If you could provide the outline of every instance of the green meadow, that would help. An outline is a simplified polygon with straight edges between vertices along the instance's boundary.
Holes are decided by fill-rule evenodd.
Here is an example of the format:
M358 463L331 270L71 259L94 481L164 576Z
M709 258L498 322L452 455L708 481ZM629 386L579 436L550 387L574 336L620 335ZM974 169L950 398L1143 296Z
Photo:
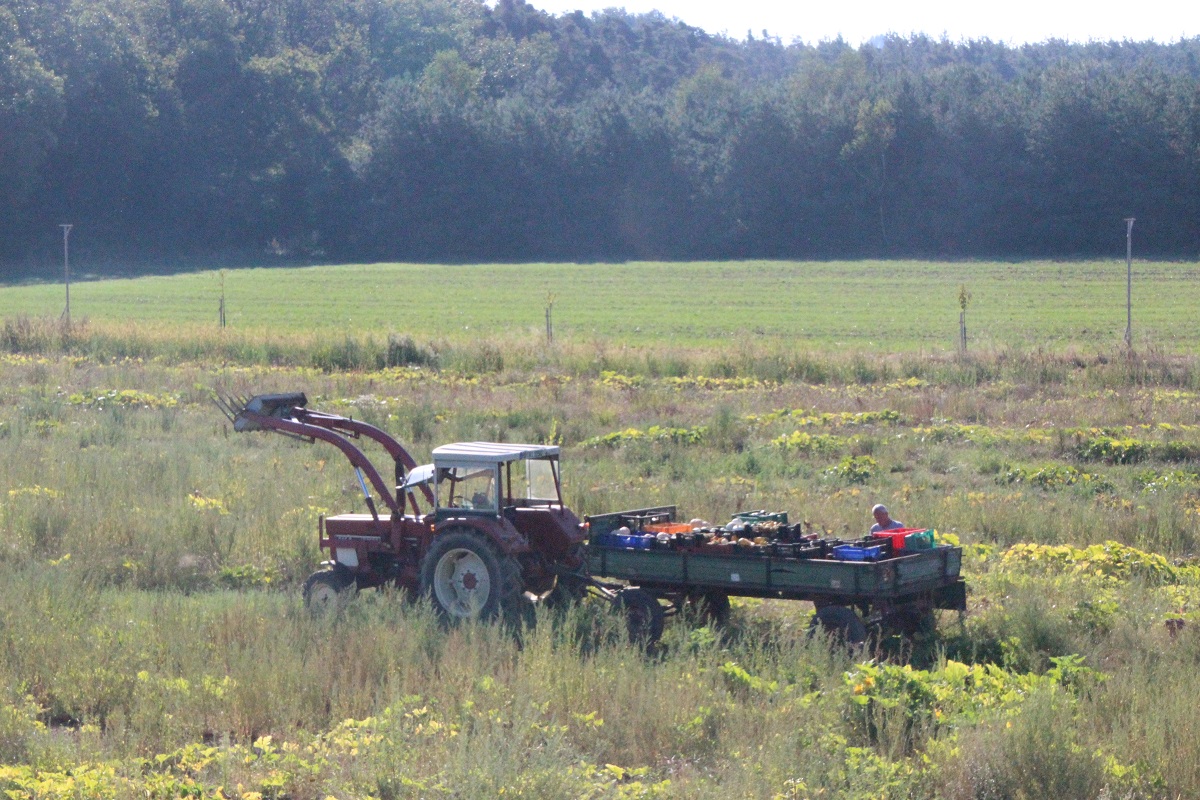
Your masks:
M234 329L275 333L319 331L324 335L382 336L395 330L419 338L462 341L543 333L547 303L551 302L555 337L636 346L720 347L753 340L826 350L953 351L958 336L959 286L969 290L968 332L973 342L986 347L1110 347L1122 339L1126 321L1126 270L1123 261L1105 262L791 262L456 265L381 264L328 267L229 270L223 274L227 324ZM223 275L201 272L162 277L74 282L71 288L72 317L96 322L199 327L217 324ZM1137 262L1133 281L1134 331L1139 341L1174 350L1194 347L1200 339L1188 311L1200 304L1200 264ZM0 316L58 317L65 305L62 283L5 287L0 293Z
M216 327L221 273L73 283L71 325L62 320L62 285L0 287L0 794L9 798L221 798L293 800L499 797L555 798L1168 799L1200 796L1200 725L1193 678L1200 659L1200 368L1192 317L1196 264L1135 264L1133 348L1124 347L1124 263L933 264L914 262L435 266L393 265L226 271L227 329ZM964 548L968 613L942 613L935 631L853 652L808 636L811 605L735 598L728 624L675 616L655 653L629 645L609 608L589 600L563 613L540 609L535 628L440 624L427 602L388 591L363 591L330 619L306 614L298 588L322 558L315 529L321 514L364 510L356 477L335 449L262 434L235 434L210 400L215 392L243 394L304 390L314 406L384 426L424 461L439 443L475 440L551 442L562 445L567 503L582 514L674 502L682 517L724 522L735 510L782 510L836 536L860 534L874 502ZM956 353L960 284L970 290L968 353ZM545 308L553 301L554 343L545 341Z

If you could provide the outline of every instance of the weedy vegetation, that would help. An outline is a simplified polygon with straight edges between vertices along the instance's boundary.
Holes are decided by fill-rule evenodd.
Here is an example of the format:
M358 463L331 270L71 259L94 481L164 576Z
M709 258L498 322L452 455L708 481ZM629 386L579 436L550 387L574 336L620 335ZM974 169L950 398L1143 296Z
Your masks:
M566 324L598 277L591 270L576 294L558 286L553 346L534 327L479 335L381 321L332 336L293 311L263 306L272 324L250 329L141 318L131 303L68 325L35 314L5 318L0 350L0 511L6 552L0 575L0 789L9 797L439 798L509 795L543 798L1170 798L1200 796L1200 717L1194 712L1194 672L1200 657L1200 369L1188 336L1166 349L1120 347L1121 308L1107 343L1090 342L1069 319L1032 307L1025 331L1006 343L998 334L955 354L955 292L946 289L946 314L923 313L920 328L946 340L943 350L867 339L845 347L828 328L809 342L789 336L721 336L753 324L754 308L706 326L679 294L661 306L653 335L629 337L627 308L605 309L612 326L593 333ZM875 502L964 546L970 611L889 650L844 651L808 637L809 605L736 599L728 625L678 617L652 655L626 644L610 611L590 601L519 631L500 625L442 626L424 601L385 591L362 592L330 618L312 619L301 607L297 586L320 559L315 530L320 514L362 510L357 481L337 452L277 437L233 434L209 400L214 392L306 391L312 404L385 427L424 460L435 445L460 440L557 442L563 446L566 499L579 514L675 502L684 516L723 522L735 510L786 510L821 531L859 535ZM360 270L312 272L329 297L351 298ZM1019 344L1042 320L1070 341L1044 348ZM987 315L986 280L971 278L973 332ZM446 315L481 313L482 297L441 298ZM1145 311L1175 331L1171 297ZM925 273L927 294L958 267L933 266ZM481 267L535 283L552 273ZM1037 264L1013 292L1036 294ZM76 293L117 291L99 282Z

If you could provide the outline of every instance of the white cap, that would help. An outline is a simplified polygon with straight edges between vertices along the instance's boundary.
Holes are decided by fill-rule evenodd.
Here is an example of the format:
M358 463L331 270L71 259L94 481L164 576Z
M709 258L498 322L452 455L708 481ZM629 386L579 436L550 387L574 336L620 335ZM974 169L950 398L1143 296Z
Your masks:
M888 513L888 509L882 504L876 504L872 509L872 515L879 512Z

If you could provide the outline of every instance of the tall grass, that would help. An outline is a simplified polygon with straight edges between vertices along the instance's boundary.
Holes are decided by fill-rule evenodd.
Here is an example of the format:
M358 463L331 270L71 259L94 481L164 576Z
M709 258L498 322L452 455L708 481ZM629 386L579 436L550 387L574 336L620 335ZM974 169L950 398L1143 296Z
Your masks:
M1200 584L1191 570L1200 532L1196 363L1180 356L995 351L962 358L832 352L798 354L777 346L631 349L596 343L546 348L537 340L441 343L384 336L326 343L316 334L187 340L190 331L14 321L0 361L0 508L6 558L0 569L0 760L17 770L101 775L131 796L157 780L285 797L525 795L543 797L1034 797L1041 785L1063 796L1175 797L1200 795L1187 676L1195 665ZM663 648L648 656L623 643L618 620L594 603L520 633L489 625L444 629L424 604L386 592L364 592L335 620L315 621L301 611L296 588L317 561L317 515L362 509L357 482L335 451L266 435L234 435L209 401L214 389L236 394L303 389L315 406L383 425L424 461L437 443L473 439L561 442L567 500L580 514L675 502L684 516L723 522L738 509L786 510L821 531L859 536L880 500L906 523L933 526L966 544L971 611L963 624L945 614L937 636L908 651L912 672L861 706L858 658L896 658L895 652L847 654L808 639L806 604L739 600L723 631L681 617L669 625ZM1006 549L1021 542L1084 545L1111 540L1170 557L1178 574L1162 584L1005 562ZM993 665L997 682L1046 676L1073 653L1103 676L1015 693L989 709L960 713L940 687L948 660ZM0 771L0 789L17 791L23 773Z
M778 341L743 341L728 348L665 344L661 341L613 345L602 339L557 341L550 347L538 334L512 330L481 338L422 338L411 333L390 331L336 334L304 327L216 329L208 325L86 320L67 325L63 321L23 316L5 320L0 342L3 350L15 354L85 357L92 360L157 359L169 362L225 363L264 367L307 367L323 372L374 371L406 367L440 370L472 375L545 370L581 377L596 377L605 372L652 378L699 376L752 379L782 384L884 384L911 378L942 386L968 388L1004 381L1026 387L1080 385L1098 389L1131 386L1159 386L1189 389L1200 387L1200 371L1195 357L1147 345L1133 352L1099 347L1084 352L1076 344L1058 350L989 347L961 356L939 351L893 354L874 348L809 349Z
M1001 378L980 386L901 379L875 384L740 381L697 375L655 378L637 374L572 375L550 367L526 371L507 352L505 365L496 372L381 370L323 372L307 367L184 364L173 367L169 358L122 359L16 354L6 357L2 390L11 401L0 414L0 471L7 493L0 511L19 557L54 559L68 554L100 583L148 588L197 588L256 576L287 584L303 576L316 556L312 532L317 515L360 508L355 483L333 451L260 436L233 436L208 401L216 388L236 394L303 389L319 405L390 429L422 460L435 445L453 440L557 441L568 448L567 500L583 514L639 504L677 503L685 514L717 521L735 511L766 507L793 510L824 530L854 533L874 501L897 504L904 521L926 521L969 538L1006 545L1022 541L1089 543L1109 538L1178 557L1195 552L1197 544L1197 480L1186 459L1200 447L1191 390L1128 382L1119 389L1098 388L1086 373L1037 389ZM689 441L657 441L651 437L580 446L608 434L655 428L692 431ZM1080 474L1074 483L1030 483L1014 475L1055 474L1068 467ZM841 461L866 458L876 465L862 483L838 468Z
M648 656L622 643L617 619L590 603L520 634L489 625L444 629L428 607L391 594L365 594L335 619L316 620L300 612L291 598L274 594L94 592L67 573L7 568L4 580L0 670L9 689L0 734L5 760L53 773L83 763L121 762L135 782L165 771L197 745L214 748L189 778L207 787L242 785L297 798L344 794L457 796L522 791L550 797L645 795L666 797L773 796L930 797L1039 797L1049 786L1061 797L1188 797L1197 789L1195 723L1185 703L1162 702L1191 695L1186 666L1195 660L1194 634L1177 643L1121 623L1124 664L1101 677L1037 685L1025 699L978 685L979 702L942 694L928 681L949 667L941 661L882 692L874 706L859 706L849 655L808 640L782 609L739 604L725 632L675 624L657 654ZM974 703L983 712L939 718L932 711ZM1088 660L1104 667L1101 649L1083 644Z

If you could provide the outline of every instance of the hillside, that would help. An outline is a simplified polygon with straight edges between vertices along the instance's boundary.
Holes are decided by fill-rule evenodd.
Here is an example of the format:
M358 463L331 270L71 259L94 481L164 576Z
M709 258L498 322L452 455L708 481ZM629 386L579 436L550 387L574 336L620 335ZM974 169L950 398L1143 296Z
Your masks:
M58 223L72 222L72 258L84 270L122 273L200 266L372 260L477 261L770 258L1074 256L1120 252L1126 217L1135 217L1138 253L1193 258L1200 240L1200 42L1006 45L896 38L856 48L839 41L812 45L722 38L652 14L549 15L520 0L339 0L2 0L0 8L0 260L7 278L45 277L63 253Z

